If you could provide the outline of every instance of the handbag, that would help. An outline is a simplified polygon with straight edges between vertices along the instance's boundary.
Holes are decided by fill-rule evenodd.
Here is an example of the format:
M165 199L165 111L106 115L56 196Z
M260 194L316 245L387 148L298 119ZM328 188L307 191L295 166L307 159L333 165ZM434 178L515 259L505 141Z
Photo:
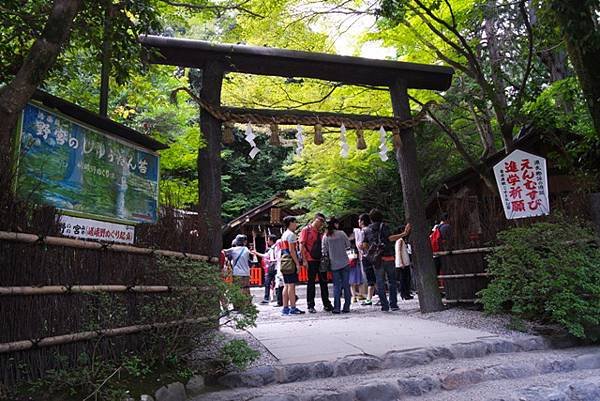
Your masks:
M296 271L296 266L293 259L292 259L290 255L284 254L281 258L280 270L282 274L294 274Z
M331 262L328 255L322 255L319 266L319 272L323 273L327 272L331 270Z

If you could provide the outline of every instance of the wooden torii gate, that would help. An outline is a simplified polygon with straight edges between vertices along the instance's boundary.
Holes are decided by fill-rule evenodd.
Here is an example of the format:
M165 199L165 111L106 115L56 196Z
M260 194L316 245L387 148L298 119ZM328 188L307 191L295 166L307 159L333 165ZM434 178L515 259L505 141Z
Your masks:
M199 197L199 214L207 221L207 232L210 242L208 255L216 257L222 247L221 226L221 159L222 121L209 112L210 107L227 112L229 116L249 114L273 117L297 116L298 120L311 116L321 121L327 121L327 117L335 116L348 118L366 125L379 124L387 128L402 127L396 123L412 119L407 89L447 90L450 86L454 69L448 67L344 56L241 45L217 44L204 41L152 36L141 36L140 41L149 52L152 63L198 68L202 70L200 97L208 107L202 107L200 115L201 127L207 146L199 150L198 159ZM389 88L395 118L384 119L374 116L345 115L329 113L221 108L220 101L223 75L227 72L247 73L259 75L312 78L348 84L382 86ZM428 312L443 309L428 238L429 232L425 215L424 200L418 172L416 142L412 128L403 128L395 141L395 152L402 184L406 219L413 225L412 244L421 312Z

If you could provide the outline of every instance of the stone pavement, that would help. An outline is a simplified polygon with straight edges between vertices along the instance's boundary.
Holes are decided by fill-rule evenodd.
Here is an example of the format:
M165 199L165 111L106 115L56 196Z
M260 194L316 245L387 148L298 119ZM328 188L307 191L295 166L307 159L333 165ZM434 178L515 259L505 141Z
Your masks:
M327 360L332 361L343 356L357 354L366 354L381 356L391 350L407 350L474 341L481 339L498 338L496 334L484 331L463 328L409 316L418 309L418 300L400 301L401 310L396 312L381 312L377 306L363 306L352 304L351 313L336 315L323 312L320 297L317 290L317 314L309 314L294 316L280 316L281 309L268 305L257 305L260 312L256 327L248 330L258 340L283 364L310 362ZM297 292L300 298L298 304L301 309L306 310L305 286L300 286ZM253 289L254 301L262 299L262 289Z

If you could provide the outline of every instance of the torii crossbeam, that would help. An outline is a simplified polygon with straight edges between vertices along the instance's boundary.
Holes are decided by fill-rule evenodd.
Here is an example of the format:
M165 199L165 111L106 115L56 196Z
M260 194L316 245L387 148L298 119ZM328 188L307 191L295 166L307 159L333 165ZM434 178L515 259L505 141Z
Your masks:
M265 47L227 44L216 44L204 41L152 36L142 36L139 40L148 51L152 63L198 68L203 70L200 97L208 103L219 106L223 75L227 72L247 73L259 75L312 78L348 84L386 86L390 91L394 116L404 120L412 119L407 89L421 89L443 91L450 87L454 69L445 66L429 65L289 50ZM416 270L421 312L441 310L442 306L431 250L428 239L429 229L426 221L423 195L418 173L416 142L412 128L400 131L401 140L395 150L402 184L406 218L413 225L412 241L414 262ZM210 248L205 251L211 256L216 256L222 247L221 226L221 122L205 110L201 109L201 127L207 146L199 150L198 159L199 195L199 214L206 219Z

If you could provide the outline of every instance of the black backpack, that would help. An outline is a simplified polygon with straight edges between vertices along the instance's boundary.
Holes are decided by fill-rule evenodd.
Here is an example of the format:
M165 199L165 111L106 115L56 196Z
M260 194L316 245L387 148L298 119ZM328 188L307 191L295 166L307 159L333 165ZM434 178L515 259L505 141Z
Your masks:
M377 231L377 239L369 244L366 257L375 269L381 266L382 258L386 249L386 245L385 241L381 238L381 234L383 223L381 223Z

